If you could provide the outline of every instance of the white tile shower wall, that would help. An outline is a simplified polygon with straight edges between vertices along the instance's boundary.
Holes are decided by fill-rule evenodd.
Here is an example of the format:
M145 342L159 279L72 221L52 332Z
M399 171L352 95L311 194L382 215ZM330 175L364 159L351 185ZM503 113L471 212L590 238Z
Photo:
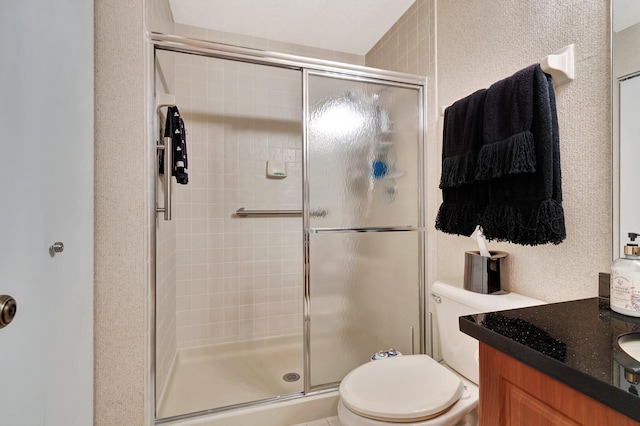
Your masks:
M229 62L220 66L218 60L178 54L176 58L176 99L189 130L189 186L177 188L176 324L178 348L282 335L301 332L303 279L302 275L301 218L233 218L232 213L241 206L251 209L301 209L301 77L293 71ZM175 34L248 47L362 65L365 58L361 56L176 24ZM288 177L282 180L265 179L266 160L286 161Z
M162 220L162 216L155 216L151 222L150 227L155 226L155 245L156 249L155 268L156 310L155 314L156 322L155 332L156 336L155 359L155 392L160 401L169 375L176 352L176 347L175 268L176 239L175 234L175 222ZM149 30L167 33L173 33L174 27L173 19L168 0L149 0L147 4L147 22ZM156 59L156 93L167 93L172 94L175 79L174 74L174 56L166 52L158 52ZM156 186L161 192L162 186L153 164L149 167L150 183L156 180ZM157 202L154 198L149 200L149 205L153 206L156 202L163 203L163 194L159 193ZM154 197L153 191L149 191L149 196Z
M157 395L161 395L170 371L176 351L176 301L175 297L176 285L176 246L175 221L160 222L156 232L157 243L156 262L156 389Z
M176 354L176 303L175 299L176 289L176 228L175 221L165 221L162 214L157 214L155 218L155 237L156 257L155 261L156 273L155 281L156 297L156 325L155 329L156 337L156 351L155 355L156 363L156 393L160 400ZM175 55L168 52L157 52L156 61L156 93L174 93L175 69ZM157 198L149 204L164 205L164 195L161 175L155 175L155 164L150 168L153 175L152 179L156 180ZM164 107L157 118L160 122L164 121L167 111Z
M302 156L301 89L299 71L180 54L176 56L176 100L188 129L189 185L176 185L176 316L178 348L299 333L302 326L302 226L300 218L239 218L233 214L240 207L251 209L301 209ZM271 179L266 176L266 160L285 161L288 175L285 179Z

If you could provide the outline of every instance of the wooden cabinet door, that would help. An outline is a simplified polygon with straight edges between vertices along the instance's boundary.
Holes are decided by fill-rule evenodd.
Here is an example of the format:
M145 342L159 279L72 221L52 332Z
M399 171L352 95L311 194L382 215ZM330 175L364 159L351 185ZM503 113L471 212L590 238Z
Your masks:
M479 416L481 426L510 426L533 425L537 426L554 425L566 425L639 426L639 423L555 380L486 345L480 343L480 393Z

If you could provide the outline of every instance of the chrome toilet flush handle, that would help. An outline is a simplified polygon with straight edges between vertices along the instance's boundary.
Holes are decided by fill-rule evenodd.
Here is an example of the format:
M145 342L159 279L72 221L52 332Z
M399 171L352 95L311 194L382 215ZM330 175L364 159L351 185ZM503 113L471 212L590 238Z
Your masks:
M431 293L431 296L436 303L440 304L442 301L441 297L433 293Z

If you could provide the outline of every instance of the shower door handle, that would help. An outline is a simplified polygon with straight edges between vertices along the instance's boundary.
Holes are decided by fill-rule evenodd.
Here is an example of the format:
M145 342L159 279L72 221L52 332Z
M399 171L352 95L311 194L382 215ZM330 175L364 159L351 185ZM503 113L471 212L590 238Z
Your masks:
M157 151L164 151L164 207L157 207L155 212L164 212L164 220L168 221L172 219L171 198L172 167L173 163L172 154L173 156L172 143L172 137L164 137L164 145L157 145Z

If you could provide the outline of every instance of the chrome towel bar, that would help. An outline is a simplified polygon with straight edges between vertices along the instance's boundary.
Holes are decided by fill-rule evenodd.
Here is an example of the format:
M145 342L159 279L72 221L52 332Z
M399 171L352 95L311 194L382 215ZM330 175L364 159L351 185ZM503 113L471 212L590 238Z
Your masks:
M171 208L172 204L171 200L172 196L171 191L172 164L173 164L172 156L173 152L172 147L172 139L169 137L163 137L164 145L157 145L156 148L159 151L164 151L164 172L163 170L164 177L163 181L164 185L164 207L157 206L156 211L160 213L164 213L164 220L172 220L172 210Z
M164 176L163 182L164 190L164 207L156 206L156 212L160 213L164 213L164 220L169 221L172 219L172 188L171 183L173 163L172 137L163 137L163 144L157 144L156 147L157 153L164 150L164 169L162 172ZM156 93L156 109L159 118L161 108L175 106L175 97L176 96L164 93Z
M241 206L235 213L236 215L241 217L256 216L283 216L302 215L302 210L248 210Z
M234 214L240 217L259 216L301 216L303 212L302 210L248 210L241 206ZM326 210L320 209L318 210L314 210L310 212L311 217L325 217L328 213Z

